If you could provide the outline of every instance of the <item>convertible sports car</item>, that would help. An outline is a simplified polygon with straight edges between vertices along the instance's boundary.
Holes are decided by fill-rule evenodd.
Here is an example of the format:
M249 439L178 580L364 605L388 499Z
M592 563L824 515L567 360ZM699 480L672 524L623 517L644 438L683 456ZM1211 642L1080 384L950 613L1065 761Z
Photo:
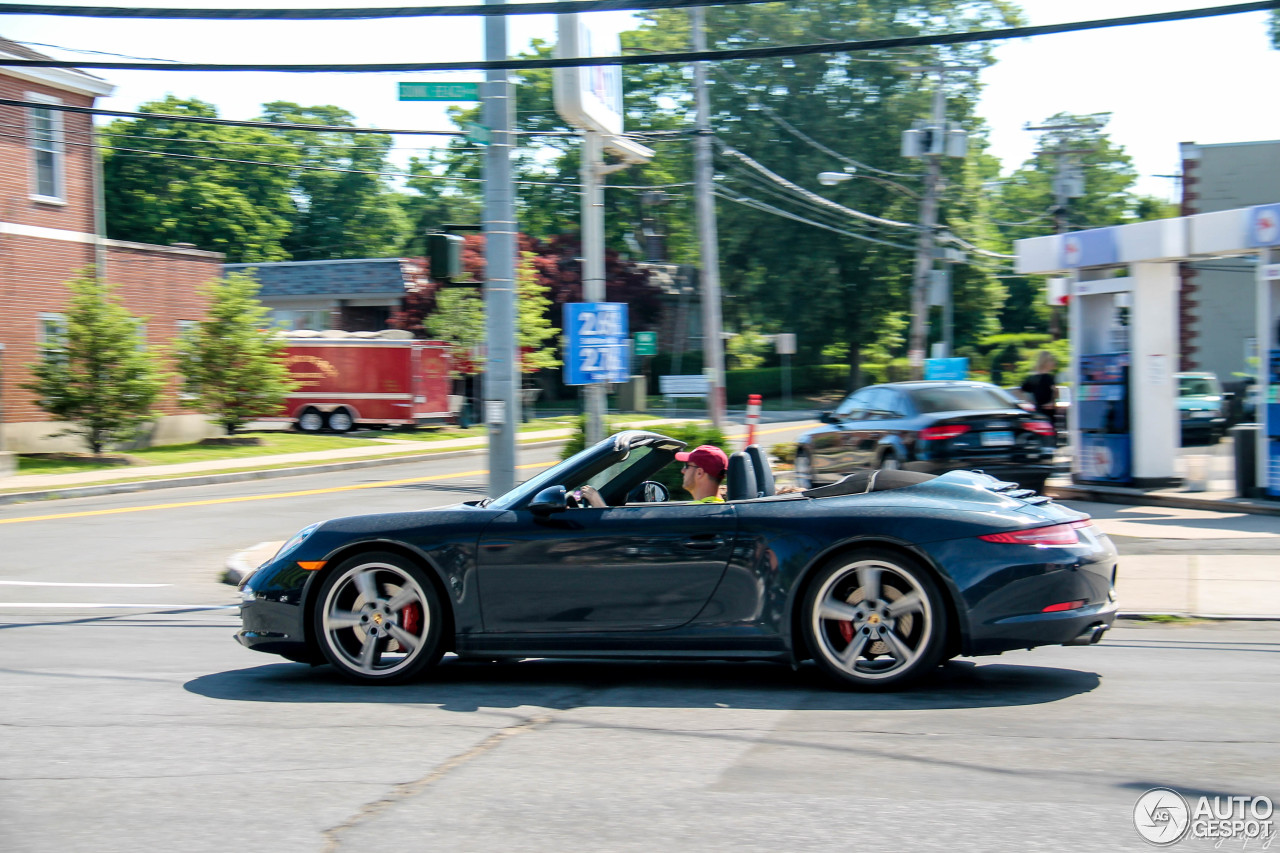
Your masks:
M340 518L306 526L242 583L240 644L298 661L329 664L359 682L397 682L419 675L448 652L477 659L570 658L764 659L793 664L810 659L844 685L871 688L899 687L956 655L984 655L1045 644L1096 644L1115 618L1116 550L1087 517L1015 485L973 472L863 471L830 486L777 495L766 457L754 446L730 456L727 503L670 502L666 488L651 479L685 445L655 432L631 431L615 435L544 471L505 495L442 508Z

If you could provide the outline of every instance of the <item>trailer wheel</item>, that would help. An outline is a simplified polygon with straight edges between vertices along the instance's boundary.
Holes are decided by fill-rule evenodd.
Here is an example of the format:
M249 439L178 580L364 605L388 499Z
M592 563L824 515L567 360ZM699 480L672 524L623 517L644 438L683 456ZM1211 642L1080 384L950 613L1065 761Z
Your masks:
M307 408L302 411L298 417L296 425L298 430L305 433L318 433L324 428L325 422L324 416L317 410L313 408Z
M328 414L326 420L327 428L332 432L340 434L348 432L354 427L354 422L350 413L346 408L338 408Z

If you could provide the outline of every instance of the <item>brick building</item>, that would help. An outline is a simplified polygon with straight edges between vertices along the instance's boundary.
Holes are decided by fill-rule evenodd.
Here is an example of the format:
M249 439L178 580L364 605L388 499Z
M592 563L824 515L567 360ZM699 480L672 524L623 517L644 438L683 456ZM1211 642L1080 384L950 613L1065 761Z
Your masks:
M1180 317L1181 369L1213 372L1226 384L1257 373L1256 310L1256 258L1233 257L1182 263L1181 268ZM1181 152L1183 182L1180 214L1185 216L1280 202L1280 140L1213 144L1182 143Z
M69 294L65 284L79 272L100 262L131 313L146 317L145 336L147 346L168 346L185 323L200 319L204 312L197 285L220 276L222 255L187 248L147 245L100 239L104 232L97 203L101 178L90 115L39 107L0 105L0 305L0 370L0 450L21 452L83 448L74 438L51 438L61 427L36 406L32 394L19 386L31 378L27 365L37 360L45 337L58 333ZM4 68L3 58L45 58L41 54L0 38L0 98L54 106L92 107L96 98L110 94L114 87L98 77L74 69ZM169 389L149 439L150 443L172 443L215 434L203 416L178 407L176 379Z

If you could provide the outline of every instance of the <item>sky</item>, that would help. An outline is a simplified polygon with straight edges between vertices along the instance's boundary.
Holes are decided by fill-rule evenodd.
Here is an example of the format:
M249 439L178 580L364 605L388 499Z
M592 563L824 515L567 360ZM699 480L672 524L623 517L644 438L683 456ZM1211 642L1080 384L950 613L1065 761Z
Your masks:
M980 75L984 90L977 113L987 120L992 151L1010 172L1032 155L1037 135L1024 129L1060 112L1113 114L1107 131L1135 160L1141 192L1175 200L1178 173L1180 142L1215 143L1280 139L1280 120L1274 113L1274 81L1280 78L1280 52L1269 49L1265 12L1044 37L1002 43L996 48L997 64ZM482 19L405 19L337 22L149 21L0 15L0 35L60 58L109 59L85 53L69 53L48 46L181 61L230 63L440 61L483 59ZM421 74L318 74L97 71L117 88L112 96L98 100L102 108L132 111L169 93L213 102L223 118L255 119L263 102L283 99L305 105L336 104L354 115L358 125L397 128L452 129L443 104L397 101L397 82L481 80L481 72ZM1028 22L1034 25L1203 7L1214 0L1021 0ZM179 7L226 5L245 7L390 6L442 0L226 0L117 0L113 5ZM509 43L512 54L525 48L532 38L555 40L553 16L510 16ZM400 136L392 159L400 166L431 143L430 138ZM822 139L828 146L857 158L846 140ZM599 13L622 28L628 28L628 13Z

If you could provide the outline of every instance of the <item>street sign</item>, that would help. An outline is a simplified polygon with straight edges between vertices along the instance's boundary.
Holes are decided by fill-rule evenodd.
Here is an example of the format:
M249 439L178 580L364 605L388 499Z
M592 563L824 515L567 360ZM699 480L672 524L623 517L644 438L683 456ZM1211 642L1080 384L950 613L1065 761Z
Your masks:
M967 378L969 361L968 357L954 357L950 358L931 358L925 360L924 378L928 380L938 379L963 380Z
M466 138L473 143L486 146L491 144L491 129L474 122L467 122L463 125L466 131Z
M399 85L399 101L480 101L479 82L402 82Z
M582 385L611 382L626 382L630 376L627 304L622 303L565 303L564 325L567 335L564 381L566 385Z
M637 356L653 356L657 355L657 333L652 331L634 332L634 354Z

